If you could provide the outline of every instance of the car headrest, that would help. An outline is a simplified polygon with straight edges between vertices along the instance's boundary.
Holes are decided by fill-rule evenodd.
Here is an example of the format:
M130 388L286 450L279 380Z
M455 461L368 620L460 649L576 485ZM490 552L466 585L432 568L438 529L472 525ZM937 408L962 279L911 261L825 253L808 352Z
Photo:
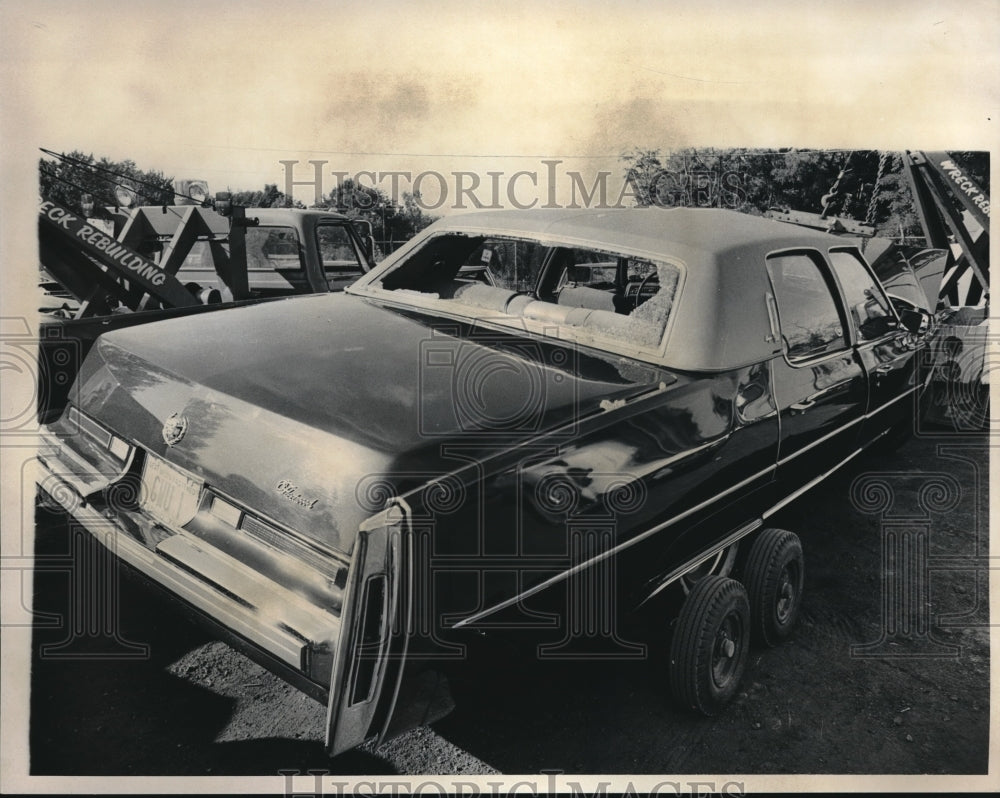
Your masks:
M560 292L557 300L559 305L589 309L615 311L614 294L608 291L584 286L568 286Z

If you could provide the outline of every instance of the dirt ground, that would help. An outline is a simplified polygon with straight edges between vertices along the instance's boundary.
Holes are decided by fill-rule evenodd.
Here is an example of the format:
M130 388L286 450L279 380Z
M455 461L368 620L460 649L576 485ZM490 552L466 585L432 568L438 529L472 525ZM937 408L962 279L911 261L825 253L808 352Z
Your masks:
M324 708L216 640L161 598L123 578L116 607L118 641L95 630L67 635L74 588L69 574L74 538L59 517L39 512L30 737L31 773L97 775L276 775L278 771L318 769L347 774L538 773L548 768L566 773L893 774L985 774L989 746L988 509L988 449L983 439L928 432L891 454L860 458L782 512L773 524L798 532L806 554L806 583L802 615L794 638L773 649L753 649L740 694L718 718L691 716L671 704L666 672L667 621L651 631L648 657L632 661L540 660L531 647L490 641L450 677L457 708L446 718L374 749L370 746L331 760L323 754Z

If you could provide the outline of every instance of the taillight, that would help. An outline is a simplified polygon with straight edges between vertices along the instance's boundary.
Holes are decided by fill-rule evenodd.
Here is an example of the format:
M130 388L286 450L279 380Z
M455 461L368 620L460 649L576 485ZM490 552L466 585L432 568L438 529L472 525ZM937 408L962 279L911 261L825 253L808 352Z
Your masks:
M386 577L381 574L370 577L366 582L361 606L363 614L358 627L360 631L355 652L355 666L350 705L371 699L384 638L383 633L386 611Z
M228 525L234 528L238 528L242 513L241 509L233 504L222 499L218 496L212 496L211 503L209 509L211 514Z
M120 462L124 464L132 454L132 447L127 441L114 434L98 422L86 415L76 407L71 405L66 412L69 423L86 435Z

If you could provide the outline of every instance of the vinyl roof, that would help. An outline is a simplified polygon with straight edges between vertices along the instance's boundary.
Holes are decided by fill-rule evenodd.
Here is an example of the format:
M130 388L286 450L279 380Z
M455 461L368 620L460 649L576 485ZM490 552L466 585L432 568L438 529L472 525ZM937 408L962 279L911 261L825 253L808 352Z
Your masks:
M353 289L364 293L368 284L376 284L431 236L451 233L524 237L548 243L623 253L680 264L682 274L678 298L668 326L664 351L653 360L660 364L684 370L728 370L760 362L781 352L781 345L772 334L766 301L770 286L765 266L767 255L784 250L812 248L826 256L831 247L851 246L853 241L788 223L723 209L649 207L620 209L542 209L487 211L445 217L433 224L360 281Z
M500 233L576 241L599 248L642 250L651 254L700 260L697 254L715 256L737 249L772 250L798 246L826 247L844 244L843 239L786 223L729 210L705 208L663 208L654 206L645 208L607 209L539 209L503 211L487 211L446 217L433 226L438 230Z

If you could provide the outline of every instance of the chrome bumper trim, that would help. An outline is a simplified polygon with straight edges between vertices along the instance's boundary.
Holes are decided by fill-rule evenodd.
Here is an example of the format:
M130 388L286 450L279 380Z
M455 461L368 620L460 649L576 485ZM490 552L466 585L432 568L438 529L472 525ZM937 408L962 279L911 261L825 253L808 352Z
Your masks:
M42 468L37 483L48 495L102 544L123 561L199 610L295 669L302 670L306 667L309 644L334 644L340 632L340 619L255 571L204 541L181 530L163 540L152 550L131 536L115 522L86 501L84 493L60 471L53 469L64 465L61 460L38 458ZM85 487L108 479L87 464L73 461L75 483ZM59 453L69 451L64 445Z

